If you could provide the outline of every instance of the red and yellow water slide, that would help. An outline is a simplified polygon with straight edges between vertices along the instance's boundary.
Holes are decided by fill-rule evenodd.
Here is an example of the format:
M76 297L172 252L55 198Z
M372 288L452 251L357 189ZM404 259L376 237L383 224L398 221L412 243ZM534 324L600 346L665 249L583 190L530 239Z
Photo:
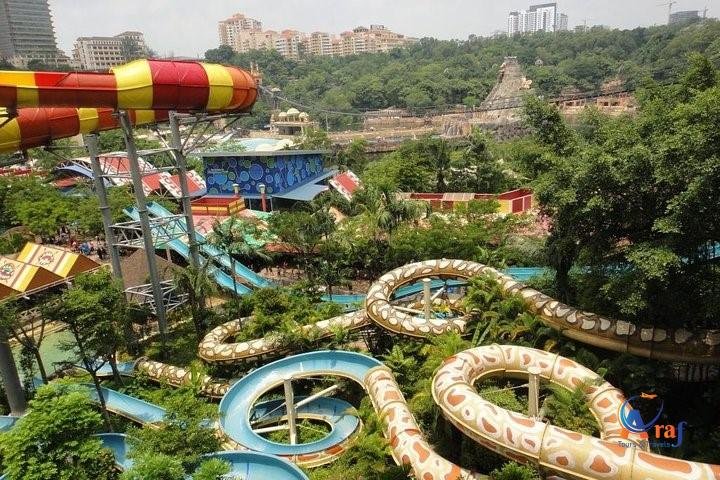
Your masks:
M248 112L257 99L257 86L255 78L248 72L238 68L200 62L152 60L138 60L112 69L108 73L0 71L0 107L5 108L0 113L9 119L0 128L0 152L12 152L46 144L57 139L116 128L118 124L112 113L117 110L128 110L134 124L145 124L166 120L168 110L188 112Z

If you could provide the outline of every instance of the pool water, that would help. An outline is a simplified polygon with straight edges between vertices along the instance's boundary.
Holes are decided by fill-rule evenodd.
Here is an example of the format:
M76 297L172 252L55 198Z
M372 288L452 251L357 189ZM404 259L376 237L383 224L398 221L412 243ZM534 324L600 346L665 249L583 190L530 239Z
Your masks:
M74 356L72 352L65 351L60 348L61 343L72 341L72 334L66 330L51 333L46 335L41 345L40 351L47 374L50 375L56 370L54 364L64 362L69 362L74 361ZM19 365L21 347L17 345L12 348L19 374L23 379L23 373ZM34 374L39 377L39 371L36 364Z

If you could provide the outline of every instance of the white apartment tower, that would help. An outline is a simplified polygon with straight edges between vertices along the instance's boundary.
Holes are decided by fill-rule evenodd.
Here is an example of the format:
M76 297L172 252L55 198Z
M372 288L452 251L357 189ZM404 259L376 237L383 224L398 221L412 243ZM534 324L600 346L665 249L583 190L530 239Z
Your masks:
M528 10L516 11L509 12L507 26L507 33L511 36L523 33L548 32L565 31L568 27L568 19L567 15L560 13L556 3L547 3L530 6Z

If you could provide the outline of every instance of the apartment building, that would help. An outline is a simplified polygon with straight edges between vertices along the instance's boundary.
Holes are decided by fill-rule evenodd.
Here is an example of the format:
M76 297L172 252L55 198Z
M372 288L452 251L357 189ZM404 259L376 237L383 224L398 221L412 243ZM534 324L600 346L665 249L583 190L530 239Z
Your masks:
M25 66L29 60L39 60L49 64L66 63L67 59L58 49L49 5L47 0L0 0L0 58L6 59L19 66Z
M106 70L114 66L129 62L135 59L146 57L149 51L144 39L144 35L140 32L128 31L112 37L81 37L76 40L73 50L73 58L80 68L88 70Z
M368 27L359 27L336 36L326 32L305 33L294 30L284 30L279 33L271 30L263 31L261 22L247 17L240 13L219 23L219 35L220 43L231 47L240 54L255 49L274 49L286 58L297 59L307 55L316 56L342 56L366 53L387 52L395 48L400 48L417 41L391 31L382 25L372 25Z
M255 19L253 19L242 14L236 14L229 18L219 22L218 27L220 42L223 45L233 46L241 32L249 32L262 30L262 22Z
M558 10L557 3L547 3L530 6L528 10L514 11L509 13L507 21L507 32L510 36L523 33L548 32L563 31L568 30L568 16Z

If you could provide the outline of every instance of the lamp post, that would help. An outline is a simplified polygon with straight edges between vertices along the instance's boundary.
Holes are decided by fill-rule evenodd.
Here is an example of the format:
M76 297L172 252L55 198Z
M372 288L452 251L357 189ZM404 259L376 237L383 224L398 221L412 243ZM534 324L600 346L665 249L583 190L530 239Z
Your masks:
M267 210L266 197L266 185L262 183L258 185L258 189L260 193L261 197L262 212L266 212Z
M234 195L237 197L241 196L240 195L240 185L236 183L233 184Z

